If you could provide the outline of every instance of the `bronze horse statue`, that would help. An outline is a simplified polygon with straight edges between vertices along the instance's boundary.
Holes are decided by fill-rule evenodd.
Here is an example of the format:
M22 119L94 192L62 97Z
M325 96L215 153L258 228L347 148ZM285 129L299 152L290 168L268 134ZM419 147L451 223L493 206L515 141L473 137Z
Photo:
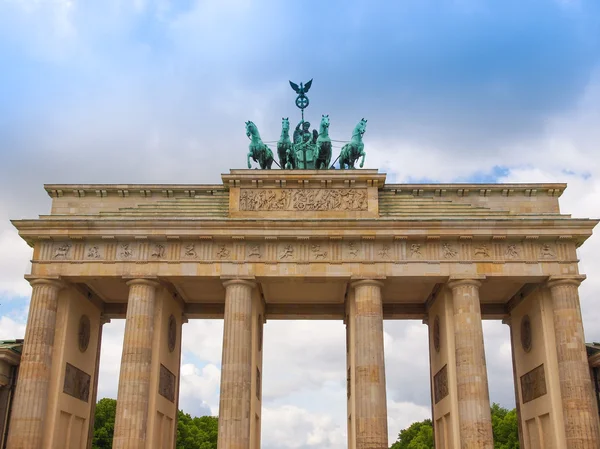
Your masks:
M362 138L363 135L366 130L366 125L367 121L363 117L354 128L351 141L342 147L339 158L340 169L355 169L354 165L357 159L362 156L362 159L360 163L360 168L363 167L365 158L364 145Z
M297 169L297 160L296 155L293 149L293 145L290 139L289 132L290 126L289 122L289 118L282 118L282 130L280 138L277 144L277 151L279 160L279 164L282 169Z
M315 163L315 169L328 169L331 161L332 153L332 147L331 140L328 133L330 123L329 120L329 114L323 115L320 124L319 133L316 141L317 151L317 157Z
M260 169L271 169L271 166L274 160L272 151L270 149L262 140L255 124L251 121L246 121L246 133L251 141L249 145L249 152L247 155L248 168L251 168L250 158L259 163Z

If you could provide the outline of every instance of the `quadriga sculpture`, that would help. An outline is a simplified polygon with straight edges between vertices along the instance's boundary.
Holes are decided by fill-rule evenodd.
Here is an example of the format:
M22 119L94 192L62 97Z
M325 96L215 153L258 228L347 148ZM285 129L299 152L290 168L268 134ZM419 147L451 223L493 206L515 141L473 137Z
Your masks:
M270 149L262 140L255 124L251 121L246 121L246 135L250 138L249 151L247 158L248 168L251 168L250 158L259 163L260 169L271 169L271 166L274 160L272 151Z

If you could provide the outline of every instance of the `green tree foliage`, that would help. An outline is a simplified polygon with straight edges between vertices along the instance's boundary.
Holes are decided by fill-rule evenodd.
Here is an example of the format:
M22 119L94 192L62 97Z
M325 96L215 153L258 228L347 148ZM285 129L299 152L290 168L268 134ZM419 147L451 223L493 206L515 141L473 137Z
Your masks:
M178 425L176 449L217 449L218 422L218 418L210 416L196 417L193 418L188 414L178 411Z
M494 449L519 449L518 430L518 423L516 409L510 411L495 403L491 406L492 424L492 428L494 440ZM433 449L434 445L432 421L429 419L414 423L406 429L400 431L397 441L393 443L390 449Z
M413 423L409 428L399 431L398 439L391 447L391 449L429 449L434 447L433 432L432 422L429 418L423 421Z
M178 411L177 434L176 449L217 449L218 422L218 418L210 416L196 417L193 418L188 414ZM99 400L96 406L92 449L111 449L113 441L115 417L116 413L116 400L107 398Z
M94 433L92 443L92 449L111 449L113 440L115 418L116 412L116 400L108 398L102 398L96 405L94 427Z
M495 403L491 406L492 420L492 425L494 440L494 449L519 449L518 428L518 421L516 412L516 408L510 411Z

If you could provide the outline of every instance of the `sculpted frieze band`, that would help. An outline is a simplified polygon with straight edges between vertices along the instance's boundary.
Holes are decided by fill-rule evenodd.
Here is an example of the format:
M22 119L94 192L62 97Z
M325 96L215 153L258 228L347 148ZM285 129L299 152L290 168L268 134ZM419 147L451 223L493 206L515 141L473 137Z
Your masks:
M184 262L286 263L340 262L347 263L368 263L379 262L402 263L422 262L437 263L500 263L523 262L527 263L548 262L572 262L577 260L574 242L523 241L487 241L443 240L431 238L423 240L409 239L359 239L287 238L263 240L247 240L241 238L233 240L219 240L215 239L172 241L156 241L142 240L110 242L96 241L81 241L43 242L35 260L59 263L74 261L81 262L132 262L137 263Z
M240 193L239 206L239 211L364 211L368 210L367 189L241 189Z

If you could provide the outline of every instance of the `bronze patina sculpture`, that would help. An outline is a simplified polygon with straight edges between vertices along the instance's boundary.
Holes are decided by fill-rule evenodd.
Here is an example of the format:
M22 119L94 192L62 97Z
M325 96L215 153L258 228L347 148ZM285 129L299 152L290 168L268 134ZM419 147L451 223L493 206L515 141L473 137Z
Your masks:
M328 169L331 161L332 151L331 140L328 133L330 123L329 120L329 115L322 115L318 136L316 141L317 153L317 157L315 165L315 169Z
M255 124L251 121L246 121L246 133L251 141L249 145L249 152L247 156L248 168L251 168L250 158L259 163L260 169L271 169L271 166L274 160L272 151L270 149L262 140Z
M355 127L352 136L351 141L343 146L339 157L340 169L355 169L354 165L357 159L362 155L362 159L360 163L360 168L363 167L365 158L364 145L361 138L366 130L367 119L366 121L363 117Z
M297 169L297 161L295 152L293 150L293 146L289 136L289 130L290 126L289 122L289 118L282 118L282 130L280 138L277 144L277 149L280 167L284 169Z
M281 135L277 143L277 152L279 163L274 161L273 154L269 148L261 139L256 125L251 121L246 122L246 133L251 140L248 156L248 168L251 168L250 158L257 162L261 169L270 169L273 162L283 169L333 169L334 165L330 165L332 156L332 141L329 135L329 114L322 115L319 131L310 129L310 122L304 119L304 109L308 107L310 101L306 95L314 81L312 79L306 83L297 84L290 81L290 85L297 94L295 103L302 113L302 119L295 128L292 139L290 140L290 124L288 118L282 118L282 126ZM364 165L365 155L362 137L366 129L367 120L363 118L354 129L351 140L342 147L340 154L334 163L339 159L341 169L354 169L355 162L362 156L360 167Z

